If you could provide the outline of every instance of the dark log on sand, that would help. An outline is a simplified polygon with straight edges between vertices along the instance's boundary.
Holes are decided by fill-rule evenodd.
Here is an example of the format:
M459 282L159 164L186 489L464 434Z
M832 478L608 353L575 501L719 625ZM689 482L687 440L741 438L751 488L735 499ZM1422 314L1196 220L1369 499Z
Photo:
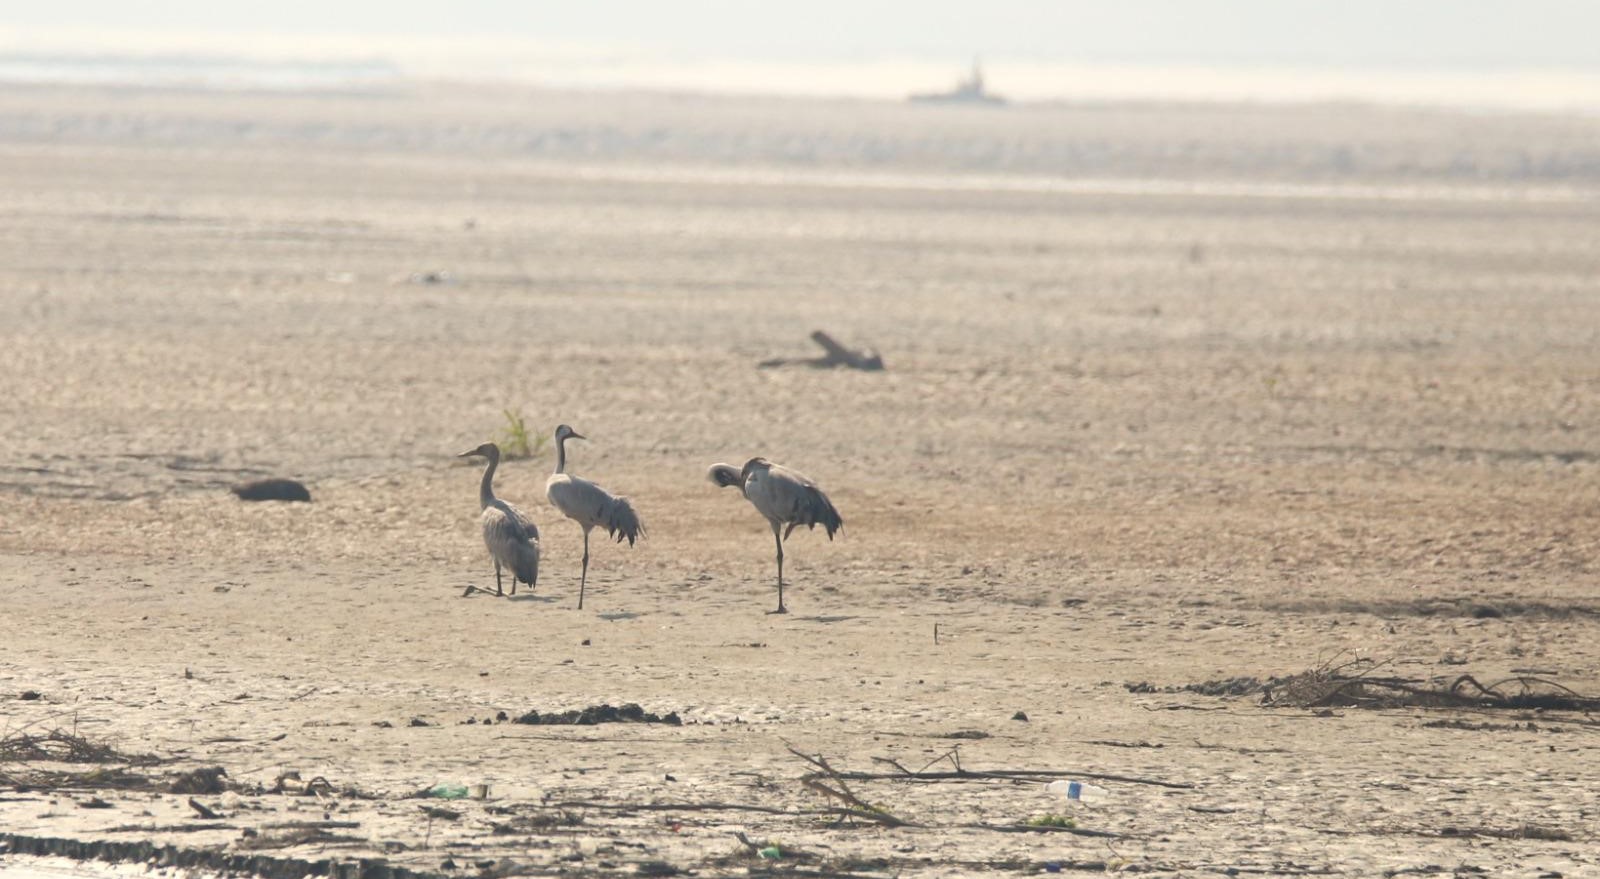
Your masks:
M284 478L267 478L238 484L230 488L232 492L242 500L251 501L266 501L270 500L310 502L311 498L308 489L301 483L295 480Z
M818 368L831 368L842 366L868 371L882 371L885 367L881 356L875 349L866 349L859 351L845 347L824 331L818 330L811 333L811 339L825 350L825 356L816 358L775 358L763 361L757 365L761 368L766 368L796 364L802 364Z

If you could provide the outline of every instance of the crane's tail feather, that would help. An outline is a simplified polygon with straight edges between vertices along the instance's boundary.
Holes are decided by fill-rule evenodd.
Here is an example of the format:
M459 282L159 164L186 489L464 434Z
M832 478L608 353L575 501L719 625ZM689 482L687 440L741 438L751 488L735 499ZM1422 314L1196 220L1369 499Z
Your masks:
M796 526L804 525L810 530L819 524L823 526L830 541L843 527L842 519L828 497L819 489L814 486L808 485L794 517L789 523L783 535L786 540Z
M538 540L535 538L526 543L518 546L513 567L514 575L518 581L527 583L531 588L537 586L537 580L540 554Z
M742 487L742 469L724 463L712 464L708 471L708 479L720 487Z
M611 537L618 543L626 539L630 546L634 545L636 540L643 539L647 534L643 523L627 497L616 497L609 507L604 523Z

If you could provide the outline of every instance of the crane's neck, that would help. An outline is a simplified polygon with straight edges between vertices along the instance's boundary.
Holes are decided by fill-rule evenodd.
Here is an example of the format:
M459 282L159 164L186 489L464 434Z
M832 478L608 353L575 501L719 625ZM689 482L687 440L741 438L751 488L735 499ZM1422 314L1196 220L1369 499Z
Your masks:
M498 465L499 459L497 454L488 455L488 464L482 478L480 489L480 500L481 508L487 508L496 500L492 488L492 481Z
M554 474L560 474L564 473L565 463L565 446L566 436L563 435L557 438L557 454Z

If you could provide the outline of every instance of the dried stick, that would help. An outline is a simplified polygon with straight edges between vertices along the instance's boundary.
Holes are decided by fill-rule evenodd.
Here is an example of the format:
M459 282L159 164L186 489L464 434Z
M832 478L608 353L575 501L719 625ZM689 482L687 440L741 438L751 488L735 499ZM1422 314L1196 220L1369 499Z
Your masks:
M878 773L855 771L838 773L838 778L858 781L891 780L927 782L985 780L1033 780L1065 777L1095 779L1176 789L1192 789L1195 784L1184 782L1171 782L1157 779L1102 773L1054 770L1011 770L1007 769L974 771L964 770L930 772L926 771L908 772L892 760L882 760L898 767L900 771L893 773Z
M846 803L848 808L844 810L844 817L859 817L889 826L911 826L911 822L906 821L881 808L861 800L845 782L845 775L832 768L823 757L807 755L791 746L786 746L791 753L818 768L820 772L807 775L800 780L802 784L813 791ZM819 775L826 776L836 787L831 787L818 780Z
M999 825L973 823L956 825L956 827L1007 833L1064 833L1088 837L1122 839L1128 837L1114 832L1093 830L1083 828L1040 825L1017 824Z
M566 809L585 808L606 811L628 812L633 811L740 811L799 816L817 816L834 814L834 810L793 810L775 807L721 802L628 804L581 800L571 800L553 803L541 804L541 808Z
M103 833L122 833L131 832L154 833L169 833L198 832L214 830L230 830L239 829L236 825L225 823L193 823L189 824L157 825L153 824L128 824L115 826L98 832Z
M223 817L191 796L187 801L188 805L203 819L210 820L218 820Z

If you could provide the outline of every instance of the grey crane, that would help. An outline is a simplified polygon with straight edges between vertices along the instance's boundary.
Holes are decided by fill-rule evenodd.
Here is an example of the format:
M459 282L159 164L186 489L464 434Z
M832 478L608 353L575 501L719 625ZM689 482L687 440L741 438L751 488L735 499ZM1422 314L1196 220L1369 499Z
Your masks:
M645 535L645 528L629 498L612 494L593 482L565 473L566 456L564 443L568 439L587 439L565 423L557 427L554 435L557 453L555 469L546 484L547 497L551 504L566 516L579 524L583 531L584 549L578 608L583 608L587 569L590 560L589 545L590 531L597 526L604 527L618 544L625 538L631 546Z
M783 542L798 525L805 525L809 530L820 524L825 528L829 541L843 526L842 519L830 500L812 480L795 470L773 463L762 457L755 457L746 462L741 469L725 463L713 464L707 473L711 481L721 487L738 487L743 494L770 523L775 538L778 576L778 608L772 613L787 613L783 598Z
M484 457L488 462L480 487L481 521L485 544L495 563L497 595L503 595L501 572L503 565L514 573L511 594L515 594L518 581L526 582L531 589L536 586L540 551L538 528L532 519L511 504L494 496L492 483L500 458L500 450L494 442L487 442L457 457Z

